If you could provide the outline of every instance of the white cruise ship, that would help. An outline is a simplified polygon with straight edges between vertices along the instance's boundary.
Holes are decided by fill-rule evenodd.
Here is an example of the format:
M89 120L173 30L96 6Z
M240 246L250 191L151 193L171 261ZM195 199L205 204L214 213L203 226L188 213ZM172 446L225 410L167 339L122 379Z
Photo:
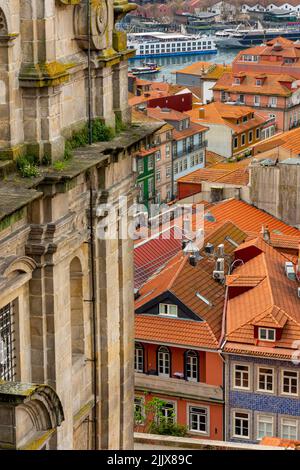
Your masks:
M142 33L134 33L128 34L128 49L136 49L136 59L143 58L148 58L179 55L202 54L208 54L217 53L217 49L213 37L202 35L189 35L181 33L146 32Z

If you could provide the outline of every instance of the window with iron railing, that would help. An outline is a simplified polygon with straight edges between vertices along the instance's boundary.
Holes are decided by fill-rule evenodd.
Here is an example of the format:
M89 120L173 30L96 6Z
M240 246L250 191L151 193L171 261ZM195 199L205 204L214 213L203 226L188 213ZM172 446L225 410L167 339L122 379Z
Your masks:
M13 303L10 303L4 307L0 309L0 379L7 381L13 381L15 377L16 373L16 360L15 331L15 327L13 311Z

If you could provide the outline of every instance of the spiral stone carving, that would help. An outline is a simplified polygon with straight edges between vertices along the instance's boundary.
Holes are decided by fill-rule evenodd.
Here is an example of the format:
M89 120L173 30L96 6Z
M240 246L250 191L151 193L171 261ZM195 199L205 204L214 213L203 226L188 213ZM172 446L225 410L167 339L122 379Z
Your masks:
M107 45L104 37L108 24L108 5L107 0L91 0L91 48L94 50L103 50ZM78 41L82 49L88 49L88 31L87 16L88 0L83 0L81 3L75 6L74 17L74 25L76 38Z

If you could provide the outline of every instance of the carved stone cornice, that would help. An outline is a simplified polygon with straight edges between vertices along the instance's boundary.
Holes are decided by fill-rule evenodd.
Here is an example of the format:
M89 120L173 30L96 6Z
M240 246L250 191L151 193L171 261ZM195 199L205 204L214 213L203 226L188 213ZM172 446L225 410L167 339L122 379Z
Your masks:
M74 24L75 36L80 46L84 50L88 50L89 46L88 16L88 6L90 1L91 15L90 29L91 27L90 45L91 49L95 51L103 50L108 46L107 41L106 34L108 26L109 8L108 0L82 0L80 3L76 4L74 12Z

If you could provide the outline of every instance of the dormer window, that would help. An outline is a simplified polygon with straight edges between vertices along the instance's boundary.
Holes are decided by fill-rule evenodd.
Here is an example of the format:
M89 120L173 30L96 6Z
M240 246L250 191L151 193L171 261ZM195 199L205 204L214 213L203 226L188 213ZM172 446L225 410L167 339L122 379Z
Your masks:
M262 86L263 82L262 79L256 79L256 86Z
M234 84L239 85L240 83L240 78L238 77L234 77Z
M266 341L275 341L276 339L276 330L271 328L259 328L258 335L259 340Z
M161 303L160 305L159 303L159 314L173 317L177 317L178 315L178 309L177 305L169 304L165 304Z

